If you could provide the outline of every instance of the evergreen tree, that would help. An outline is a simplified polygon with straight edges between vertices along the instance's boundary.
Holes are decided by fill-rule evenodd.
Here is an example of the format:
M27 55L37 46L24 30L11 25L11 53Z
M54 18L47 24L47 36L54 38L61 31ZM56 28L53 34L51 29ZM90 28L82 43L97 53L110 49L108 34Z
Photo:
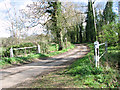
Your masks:
M96 20L97 20L96 25L97 26L97 37L98 37L98 42L100 39L99 36L101 34L102 35L102 32L101 32L102 31L102 27L104 24L103 24L103 16L101 10L100 9L98 15L97 15L97 12L96 12ZM100 32L101 32L101 33Z
M105 8L103 12L103 17L105 25L106 24L108 24L115 20L115 14L112 10L113 5L113 1L112 0L108 0L106 4Z
M87 21L86 30L86 41L92 41L92 43L95 39L95 31L94 20L93 9L92 4L92 0L89 0L88 3L88 7L87 18L86 23Z
M119 21L118 26L120 30L120 1L119 0L118 5L119 9L118 7L119 16ZM119 45L119 50L120 48L120 31L119 29L118 35L119 39L118 43Z

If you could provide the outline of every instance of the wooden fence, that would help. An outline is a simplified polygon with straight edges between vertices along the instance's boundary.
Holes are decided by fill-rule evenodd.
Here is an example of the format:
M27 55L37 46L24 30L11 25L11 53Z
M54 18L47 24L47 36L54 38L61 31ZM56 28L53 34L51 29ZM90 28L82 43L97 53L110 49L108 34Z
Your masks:
M26 49L34 48L37 47L38 49L37 50L39 54L40 52L40 45L38 44L37 46L29 47L17 48L12 48L11 46L10 53L10 57L14 57L13 49L14 50L18 50L25 49L25 55L26 53Z

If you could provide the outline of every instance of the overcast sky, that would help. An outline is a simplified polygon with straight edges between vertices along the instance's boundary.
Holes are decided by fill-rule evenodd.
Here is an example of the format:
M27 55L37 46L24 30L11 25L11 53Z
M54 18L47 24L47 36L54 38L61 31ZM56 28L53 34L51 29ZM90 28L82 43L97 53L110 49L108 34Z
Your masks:
M6 31L6 29L9 25L10 27L10 23L7 18L8 18L8 14L7 11L10 10L12 14L12 10L13 8L12 7L14 6L16 10L17 11L21 9L24 9L28 3L29 4L30 4L34 1L36 0L0 0L0 37L9 37L10 35L9 31ZM114 7L113 8L114 12L118 13L118 5L117 4L118 0L113 0L114 2ZM71 2L69 1L73 2L73 1L78 3L82 2L86 3L89 1L87 0L59 0L62 1L67 1ZM105 0L96 0L96 3L103 2L104 2L104 4L108 1Z

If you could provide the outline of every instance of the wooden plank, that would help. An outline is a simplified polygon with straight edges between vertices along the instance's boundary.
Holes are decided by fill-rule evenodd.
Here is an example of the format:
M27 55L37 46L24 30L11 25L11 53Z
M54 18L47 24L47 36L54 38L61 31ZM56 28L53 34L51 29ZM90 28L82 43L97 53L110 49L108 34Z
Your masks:
M105 44L106 43L102 43L100 44L98 45L100 46Z
M14 57L13 50L13 48L11 46L10 53L10 57Z
M38 43L38 53L40 53L40 45Z
M19 48L15 48L12 50L16 50L25 49L37 47L38 46L32 46L34 47L29 47Z
M98 58L100 59L106 52L106 51Z

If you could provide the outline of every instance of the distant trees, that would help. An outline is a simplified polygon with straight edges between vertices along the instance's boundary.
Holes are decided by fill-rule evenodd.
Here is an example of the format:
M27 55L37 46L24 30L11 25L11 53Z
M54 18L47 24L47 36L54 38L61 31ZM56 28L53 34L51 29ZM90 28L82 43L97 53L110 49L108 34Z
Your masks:
M24 22L25 18L22 16L21 12L17 11L18 10L14 7L16 6L11 5L11 8L9 9L7 9L7 16L8 22L9 24L7 30L9 30L10 34L10 37L9 38L4 41L6 42L2 42L5 44L3 45L10 46L8 45L13 45L21 43L21 40L20 39L22 35L23 31L22 31L24 27L25 21ZM7 6L5 3L6 9L7 7Z
M93 6L92 2L93 4L92 0L89 0L88 3L88 8L86 21L87 25L86 26L86 41L88 42L92 42L96 40L96 35L95 31L94 18L93 12L93 8L92 4Z
M114 13L112 8L113 6L113 1L112 0L108 0L106 4L105 8L103 12L103 19L105 24L108 24L114 21L115 19L115 13Z
M59 45L59 49L60 51L63 47L64 49L64 44L65 38L69 38L67 39L70 40L72 42L80 42L78 41L82 42L82 31L83 27L82 25L84 18L81 12L77 10L76 9L72 3L63 3L56 1L54 2L48 2L49 5L47 10L46 12L50 14L51 18L51 19L48 20L47 24L46 24L49 30L51 30L52 35L53 34L56 41ZM74 8L71 8L72 7Z
M99 14L98 19L99 17L98 23L99 29L102 29L100 30L99 31L99 35L100 39L99 39L101 42L106 41L110 42L108 43L110 44L114 44L115 45L118 41L118 25L114 22L115 20L116 15L115 14L113 11L112 6L113 8L113 2L114 1L108 0L105 6L105 9L103 11L103 15L100 11Z
M97 6L94 11L93 4L92 0L89 0L88 4L88 8L86 20L86 32L85 30L86 34L86 42L93 42L97 39L96 36L98 37L98 41L103 42L108 41L109 44L113 45L117 45L117 44L119 41L119 24L116 22L115 21L116 16L114 12L113 11L112 6L113 8L113 2L112 0L108 0L106 4L104 10L103 8L103 12L99 9L98 11ZM97 30L95 30L95 23L96 21ZM94 15L95 12L95 17Z
M104 26L103 21L103 15L100 9L98 12L98 14L96 14L96 21L97 33L98 41L100 41L100 39L99 35L102 35L102 31L101 33L102 29L103 24Z
M83 12L80 10L81 6L81 4L74 3L70 3L70 2L64 5L64 7L65 11L64 16L66 20L66 22L65 23L67 32L66 35L69 41L73 43L78 43L82 42L84 38L83 37L84 35L83 34L84 30L83 24L85 20L85 16ZM83 28L81 28L82 26Z
M45 12L46 11L46 7L49 5L45 3L47 2L45 1L36 1L38 2L34 2L29 5L27 5L25 9L20 10L20 12L21 12L23 17L25 18L25 22L24 31L26 30L28 33L30 31L35 32L29 37L36 36L36 37L33 37L32 40L29 40L30 42L35 43L37 44L40 40L42 43L43 41L41 41L41 37L40 38L37 32L41 32L45 31L45 27L44 24L47 20L48 16ZM44 43L48 43L49 39L48 37L46 41L45 39ZM27 35L24 35L27 37L23 37L26 39L28 38ZM47 32L44 32L45 35ZM39 38L39 40L36 38L37 37ZM27 40L22 40L25 41Z
M12 30L11 32L14 39L15 39L15 37L18 42L20 38L18 35L19 34L22 36L27 36L26 34L24 35L22 30L26 31L32 29L30 28L38 27L36 31L40 31L40 27L45 30L44 34L46 34L47 40L46 42L48 43L50 41L57 43L59 46L59 50L62 50L64 47L65 41L66 39L64 38L67 38L67 40L73 43L81 43L86 41L87 42L93 42L96 40L96 36L100 38L97 39L102 42L105 41L105 38L109 40L111 38L115 38L115 40L113 39L116 43L118 39L116 39L116 33L118 33L117 28L116 31L113 23L115 19L115 15L112 10L112 7L113 3L109 1L107 2L103 11L101 10L98 11L98 7L93 8L93 4L92 0L89 0L87 7L87 13L84 9L82 12L81 9L79 9L83 7L82 4L78 3L66 2L60 2L59 0L55 1L44 0L40 0L38 1L33 3L29 5L27 5L26 9L20 10L20 15L19 15L15 13L14 14L15 17L13 18L10 17L11 22L11 26L10 29ZM111 36L112 37L107 36L112 32L113 37ZM37 40L32 40L32 42L36 42L37 44ZM95 25L97 26L97 31L95 26ZM36 35L37 37L37 34L33 34ZM83 11L85 12L84 14ZM95 17L94 15L95 12ZM86 14L88 15L83 15ZM37 38L32 38L35 39ZM86 26L85 24L86 22Z

